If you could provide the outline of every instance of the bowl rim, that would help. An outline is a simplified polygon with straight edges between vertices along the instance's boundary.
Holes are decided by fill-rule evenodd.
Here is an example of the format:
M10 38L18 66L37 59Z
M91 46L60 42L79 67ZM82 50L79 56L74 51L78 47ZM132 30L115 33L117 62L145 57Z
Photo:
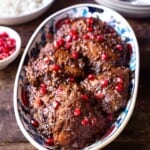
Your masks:
M44 25L54 17L61 14L62 13L71 9L81 7L90 7L102 9L107 10L113 12L113 14L119 15L124 21L128 26L134 39L135 43L136 55L135 53L136 60L135 77L134 90L132 97L129 98L132 99L130 106L130 108L125 118L122 123L118 128L116 132L113 134L107 139L100 144L90 150L97 150L103 148L110 143L115 140L118 136L123 130L127 124L133 112L136 100L138 90L139 76L139 67L140 62L139 53L139 48L137 40L134 32L127 20L121 15L117 12L109 8L96 4L88 3L84 3L82 4L78 4L67 7L56 12L52 14L43 21L36 29L30 39L26 47L21 59L16 76L14 87L14 93L13 97L14 101L14 111L18 126L26 138L37 148L41 150L48 150L42 146L33 139L26 130L23 125L20 119L20 116L18 111L17 102L17 96L18 86L19 76L22 69L25 58L30 46L34 40L37 34Z
M17 15L9 16L0 16L0 19L4 19L3 20L5 19L7 20L14 19L19 19L23 17L26 17L30 15L33 15L42 10L45 8L46 8L51 5L54 1L55 0L51 0L44 5L42 5L42 6L37 8L32 11L30 11L26 13L22 13Z
M9 61L13 59L14 57L14 60L16 56L17 58L17 55L19 52L21 48L22 41L20 36L18 32L11 28L6 26L0 26L0 33L2 31L7 33L11 39L12 37L16 42L16 48L14 52L9 56L1 60L0 61L0 66L2 62L3 63L4 63ZM12 36L15 35L14 37Z

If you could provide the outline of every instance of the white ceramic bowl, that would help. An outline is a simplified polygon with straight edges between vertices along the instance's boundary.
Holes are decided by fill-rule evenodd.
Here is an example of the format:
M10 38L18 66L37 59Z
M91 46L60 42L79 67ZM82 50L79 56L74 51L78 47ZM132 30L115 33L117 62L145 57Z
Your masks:
M25 91L24 90L25 80L24 76L25 76L24 72L22 68L27 63L30 56L36 56L42 44L46 42L46 36L49 31L56 31L56 24L62 19L66 17L71 17L75 18L80 17L97 17L106 22L116 30L123 40L131 45L133 50L130 61L129 66L132 72L132 77L130 85L130 97L126 106L115 121L110 128L102 138L98 141L89 146L84 148L84 150L96 150L100 149L104 147L114 140L121 132L124 128L129 120L132 114L136 100L138 86L139 74L139 50L136 38L134 33L131 27L125 19L121 15L114 11L108 8L102 6L91 4L81 4L79 5L75 5L64 9L55 13L42 22L33 34L27 45L21 60L17 73L14 88L14 109L17 122L19 127L24 135L28 140L30 142L38 149L43 150L47 150L47 146L45 145L43 140L37 132L31 127L30 122L30 116L25 112L26 108L25 104L27 103Z
M11 62L15 60L18 55L19 55L21 47L21 38L19 34L14 30L10 28L4 26L0 26L0 33L4 32L8 33L9 37L14 39L16 42L16 48L14 52L9 56L1 60L0 61L0 70L1 70L7 67Z
M3 25L14 25L24 23L32 20L38 17L44 13L49 7L53 2L55 0L49 0L49 2L47 4L40 7L36 9L31 12L30 12L23 14L12 16L3 16L5 17L0 16L0 24Z

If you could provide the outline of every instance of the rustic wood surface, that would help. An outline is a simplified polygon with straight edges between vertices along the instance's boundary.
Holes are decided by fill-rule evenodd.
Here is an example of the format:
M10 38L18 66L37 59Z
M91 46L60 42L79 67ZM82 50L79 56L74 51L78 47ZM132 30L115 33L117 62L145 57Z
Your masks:
M104 149L107 150L134 150L132 149L139 150L150 150L150 60L149 62L150 56L150 18L146 19L140 19L128 18L126 17L129 22L133 28L137 36L140 48L140 57L141 61L140 76L139 88L137 100L134 112L128 124L124 130L117 139ZM35 148L30 144L28 142L20 131L17 125L14 114L13 107L13 89L15 77L17 69L20 60L19 56L14 62L5 69L0 72L0 150L35 150ZM74 4L83 3L89 3L87 2L96 3L91 0L55 0L52 6L46 13L37 19L25 24L18 25L10 27L14 28L18 32L19 32L22 38L23 43L22 46L23 50L33 32L40 23L48 16L54 12L61 9Z

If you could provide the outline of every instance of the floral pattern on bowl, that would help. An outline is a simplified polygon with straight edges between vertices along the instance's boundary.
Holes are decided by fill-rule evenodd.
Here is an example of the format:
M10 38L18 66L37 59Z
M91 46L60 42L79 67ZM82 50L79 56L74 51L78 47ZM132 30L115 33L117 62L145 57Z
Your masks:
M30 124L30 117L27 113L29 109L24 106L27 105L26 97L25 93L23 89L25 80L23 71L22 67L27 63L30 56L34 57L38 54L41 47L49 40L47 35L52 32L56 32L58 23L64 18L69 17L77 18L78 17L95 17L100 19L106 22L115 29L124 41L132 46L132 51L131 58L129 66L132 71L132 76L130 88L130 98L126 107L121 114L117 118L116 122L114 122L109 130L100 140L89 146L84 149L87 150L102 148L108 144L116 138L123 129L127 123L132 113L136 99L138 85L139 67L139 53L138 46L136 38L132 29L125 19L120 15L114 11L105 7L95 5L91 4L79 4L81 5L76 5L65 9L58 12L52 15L43 22L37 29L34 33L29 42L22 57L20 65L17 73L14 90L14 106L17 122L21 130L27 139L37 148L41 150L51 149L52 148L45 145L40 135L34 130Z

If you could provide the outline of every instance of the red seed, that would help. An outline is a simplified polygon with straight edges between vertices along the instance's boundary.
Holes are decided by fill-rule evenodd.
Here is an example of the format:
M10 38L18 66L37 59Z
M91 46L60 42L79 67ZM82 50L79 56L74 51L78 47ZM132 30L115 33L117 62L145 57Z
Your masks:
M82 94L81 96L82 100L87 101L89 99L87 95L86 94Z
M84 117L81 122L82 125L85 126L89 124L89 121L87 117Z
M87 31L89 32L93 32L93 27L87 27Z
M59 105L60 107L60 101L59 103L56 99L55 102L54 100L52 104L54 108L54 109L58 109Z
M78 116L82 113L81 112L80 108L75 108L74 112L74 116Z
M52 70L57 72L60 68L57 64L55 64L52 66Z
M9 36L7 32L4 32L0 33L0 38L8 38Z
M40 86L40 90L39 90L42 95L43 93L43 95L47 93L47 86L46 85L42 83Z
M95 79L95 75L91 74L88 75L88 80L94 80Z
M67 42L71 42L72 38L72 36L71 35L67 35L65 38L66 43Z
M123 79L121 77L117 77L116 80L117 83L123 84Z
M104 41L104 37L102 35L98 35L97 34L96 39L101 42Z
M84 34L83 37L85 39L89 39L91 37L87 34Z
M79 57L77 52L72 52L71 54L72 58L77 59Z
M59 48L64 45L65 42L64 39L60 38L62 39L60 39L56 41L54 41L54 46L55 48Z
M127 45L127 48L131 55L132 51L132 46L129 42Z
M71 47L71 43L67 42L66 41L65 47L66 49L70 49Z
M78 35L76 30L70 30L70 34L73 40L77 40L78 39Z
M122 51L123 50L123 46L121 44L117 44L116 47L116 48L118 51Z
M103 88L109 85L107 84L109 83L107 79L103 79L102 81L101 79L101 87Z
M51 136L49 139L48 137L45 141L46 144L52 146L54 145L54 140Z
M121 84L117 84L115 87L115 88L118 92L122 92L123 90L123 85Z
M65 20L65 24L70 24L71 22L72 21L68 18L66 19Z
M31 125L36 128L40 127L39 126L39 123L34 119L31 119Z
M92 25L94 23L94 19L90 17L91 18L87 18L86 20L87 24Z
M46 64L49 64L50 60L49 57L46 57L43 59Z
M96 95L96 99L97 98L101 100L106 96L102 93L97 93Z
M101 59L104 60L108 60L108 55L104 53L101 55Z

